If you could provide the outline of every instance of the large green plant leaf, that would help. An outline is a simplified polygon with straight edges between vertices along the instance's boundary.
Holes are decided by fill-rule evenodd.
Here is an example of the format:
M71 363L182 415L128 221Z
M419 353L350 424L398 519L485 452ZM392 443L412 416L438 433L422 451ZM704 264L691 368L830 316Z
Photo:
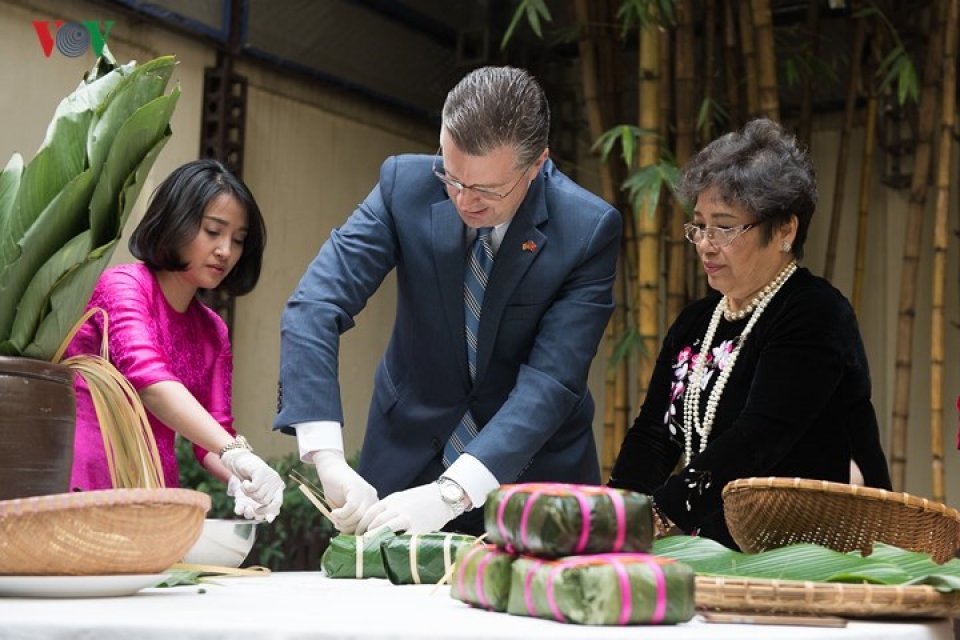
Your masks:
M42 269L24 297L24 313L30 313L32 309L39 310L41 317L34 333L29 332L30 338L21 339L17 344L22 344L28 339L33 341L19 351L23 355L48 361L58 349L77 320L83 313L97 280L111 257L119 241L122 223L115 236L104 244L93 248L93 234L90 230L83 234L87 253L83 260L76 260L73 255L59 254ZM142 157L139 163L126 179L118 197L120 204L119 218L125 221L129 215L156 159L172 134L168 127L164 135Z
M133 63L119 67L108 62L97 66L78 87L58 105L40 148L35 156L24 169L13 210L9 216L0 216L0 273L20 255L18 245L20 239L60 190L71 180L87 167L86 154L86 138L95 110L109 94L134 68Z
M159 97L136 109L117 131L114 142L103 166L99 180L90 202L90 225L95 245L103 244L118 235L127 218L120 216L118 195L124 182L149 151L164 135L181 91L176 87L169 95Z
M19 241L20 257L0 273L0 298L12 302L0 306L0 336L10 336L19 303L29 283L42 265L72 238L86 229L88 204L94 191L96 175L89 170L78 175L60 190Z
M11 214L20 182L24 166L22 156L16 152L11 158L7 165L0 174L0 230L5 226L4 222Z
M155 59L137 68L107 96L94 115L87 137L87 153L90 165L98 169L106 159L111 149L118 131L137 109L162 95L168 83L174 67L174 57L168 56Z
M92 250L91 232L87 230L71 239L39 269L27 288L17 311L8 345L12 353L23 354L34 337L41 318L50 312L50 295L57 283L67 274L87 260ZM77 291L78 298L83 292ZM55 351L50 353L51 358Z
M0 297L9 303L0 306L0 340L8 341L19 301L35 272L71 237L86 228L88 224L87 206L75 206L78 190L85 192L85 200L89 200L96 175L77 180L87 166L85 149L88 130L95 110L134 67L133 62L120 68L108 61L98 64L77 89L59 104L39 151L23 170L13 204L8 215L0 217Z
M25 167L17 155L0 176L0 300L0 354L50 359L81 313L102 270L106 267L151 166L171 133L169 123L180 94L179 88L164 96L175 62L172 56L158 58L138 67L133 62L120 67L106 51L78 88L59 105L39 152Z

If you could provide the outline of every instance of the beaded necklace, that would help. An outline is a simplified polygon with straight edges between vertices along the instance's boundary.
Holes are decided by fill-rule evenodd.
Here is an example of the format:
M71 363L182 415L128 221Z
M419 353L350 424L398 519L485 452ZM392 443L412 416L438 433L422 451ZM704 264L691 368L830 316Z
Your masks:
M699 436L699 451L703 452L712 429L719 401L745 341L770 301L796 270L798 265L792 260L763 290L751 304L750 309L753 313L737 342L727 361L725 368L721 371L709 395L702 420L699 415L699 405L706 365L712 344L721 316L727 317L728 304L726 295L721 299L714 311L703 340L696 363L689 379L684 399L683 414L684 412L685 464L689 464L693 456L692 445L694 430Z

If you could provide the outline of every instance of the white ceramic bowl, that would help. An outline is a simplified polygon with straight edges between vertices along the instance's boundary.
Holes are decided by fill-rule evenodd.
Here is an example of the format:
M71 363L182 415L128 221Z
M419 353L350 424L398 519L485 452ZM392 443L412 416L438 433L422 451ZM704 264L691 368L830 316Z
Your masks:
M258 522L246 520L220 519L205 519L200 537L183 558L183 563L220 566L234 568L239 567L249 553L255 541Z

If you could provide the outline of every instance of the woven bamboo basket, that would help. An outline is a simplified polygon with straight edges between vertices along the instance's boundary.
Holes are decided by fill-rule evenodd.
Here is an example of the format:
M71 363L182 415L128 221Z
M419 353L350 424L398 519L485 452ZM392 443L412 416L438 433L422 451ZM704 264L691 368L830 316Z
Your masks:
M847 617L882 617L897 618L920 617L960 617L960 592L940 593L933 586L875 585L830 583L801 581L728 578L697 576L695 580L695 602L698 610L799 615L837 615Z
M733 538L743 551L753 553L797 543L813 543L842 552L859 550L865 557L872 552L874 542L881 542L907 550L926 553L941 564L954 557L960 542L960 512L943 504L907 494L860 486L817 480L769 477L739 479L729 483L722 489L726 522Z
M209 495L188 489L113 489L107 490L59 494L0 501L0 575L86 575L153 574L163 571L180 560L200 535L205 515L211 505Z

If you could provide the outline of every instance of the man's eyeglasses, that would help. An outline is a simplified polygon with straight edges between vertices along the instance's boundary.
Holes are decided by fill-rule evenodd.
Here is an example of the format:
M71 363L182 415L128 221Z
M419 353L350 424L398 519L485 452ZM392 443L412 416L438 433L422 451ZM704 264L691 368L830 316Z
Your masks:
M469 190L473 192L483 199L492 200L502 200L508 197L516 188L524 178L526 173L533 165L524 169L521 176L507 192L502 194L487 188L467 185L449 176L443 171L438 169L438 162L442 148L438 150L434 159L432 169L434 174L444 185L457 189L458 191Z
M751 223L727 228L721 227L687 223L683 226L686 239L693 244L699 244L705 236L712 246L719 249L728 246L737 238L759 224L760 223Z

